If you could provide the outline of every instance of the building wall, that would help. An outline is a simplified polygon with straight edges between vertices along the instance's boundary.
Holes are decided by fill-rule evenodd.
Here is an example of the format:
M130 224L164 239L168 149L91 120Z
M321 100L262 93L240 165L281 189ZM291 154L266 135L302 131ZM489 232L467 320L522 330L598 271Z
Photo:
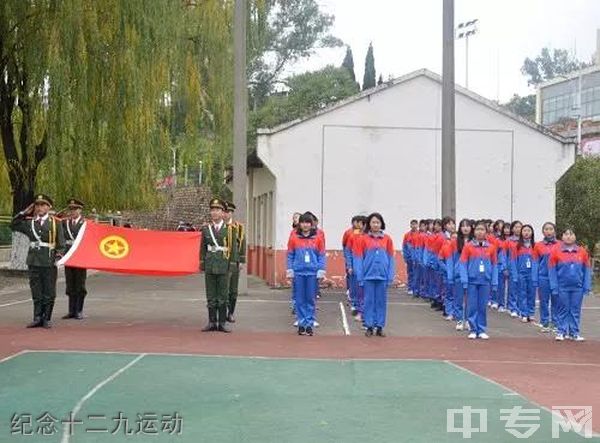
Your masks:
M277 180L274 250L285 251L290 228L289 221L293 212L310 210L319 215L326 234L331 268L340 268L341 235L355 213L381 212L398 249L411 218L441 217L441 84L427 77L420 76L271 135L259 135L258 155ZM574 161L573 150L527 126L485 106L465 95L456 94L457 210L459 217L521 218L539 227L545 220L554 220L555 182ZM402 260L398 260L400 276L404 271ZM338 279L340 274L331 272L332 278Z

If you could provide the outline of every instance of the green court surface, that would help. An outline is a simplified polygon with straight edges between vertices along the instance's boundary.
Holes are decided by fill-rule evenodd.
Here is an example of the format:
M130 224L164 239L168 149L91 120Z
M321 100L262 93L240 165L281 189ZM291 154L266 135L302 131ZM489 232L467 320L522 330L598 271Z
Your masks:
M290 359L243 358L137 354L50 352L27 352L0 363L0 442L24 441L45 442L260 442L433 442L464 441L463 434L447 432L447 409L460 409L464 406L487 410L487 433L473 433L471 441L500 442L519 440L508 433L499 411L517 406L539 409L518 395L444 361L294 360ZM537 423L541 427L526 441L537 442L553 442L551 413L541 410L539 421L520 419L517 424ZM560 434L560 442L591 441L573 432ZM73 434L69 436L68 425L60 422L69 418L70 412L75 412ZM479 416L473 416L472 427L479 427ZM461 427L462 417L458 416L454 425ZM523 433L528 428L516 428Z

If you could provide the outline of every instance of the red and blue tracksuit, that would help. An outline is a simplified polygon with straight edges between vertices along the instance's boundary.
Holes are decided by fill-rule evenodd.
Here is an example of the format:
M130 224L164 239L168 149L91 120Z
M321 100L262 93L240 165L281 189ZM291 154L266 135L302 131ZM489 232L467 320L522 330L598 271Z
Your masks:
M366 328L383 328L386 322L387 300L387 288L393 283L395 275L395 253L393 243L390 236L381 231L377 233L370 232L361 236L353 245L353 264L360 285L364 290L364 307L363 320Z
M534 252L537 259L538 281L538 288L540 308L540 324L545 327L549 326L550 322L555 325L557 324L557 316L559 309L559 299L558 294L553 295L550 287L548 261L553 248L559 244L555 238L545 238L544 240L535 244L534 248Z
M351 268L349 265L348 259L347 248L347 243L350 236L354 231L354 227L352 227L344 231L342 239L342 250L344 255L346 272L346 286L349 291L350 291L351 282L350 280L350 276L347 271Z
M426 292L425 275L425 271L423 265L423 258L424 248L426 237L426 232L419 231L414 238L414 247L412 256L414 264L416 270L415 281L416 290L415 294L421 297L425 297Z
M475 240L464 244L460 259L460 277L463 290L467 289L467 316L470 326L470 330L478 335L486 332L487 326L487 303L492 292L497 290L498 280L497 252L495 246L490 244L487 240L479 242Z
M428 277L429 283L429 290L428 295L432 300L441 301L443 292L442 287L442 280L440 271L438 255L441 248L444 243L445 239L444 233L440 232L428 236L425 246L423 259Z
M418 233L419 232L410 230L404 235L402 247L403 257L407 267L408 289L410 291L414 294L418 293L415 282L416 272L416 265L413 257L414 253L415 245L415 238Z
M568 246L562 243L552 249L548 262L550 287L553 294L558 295L560 300L557 326L559 334L577 337L580 332L581 310L584 297L591 291L591 284L592 276L589 255L585 248L575 245Z
M344 250L347 270L352 269L352 273L348 276L350 284L350 294L352 309L362 313L363 309L363 289L359 286L354 263L352 250L354 245L364 233L359 229L353 231L347 240L346 246Z
M521 317L533 317L535 314L535 297L538 281L537 260L531 242L522 245L518 243L512 246L511 251L511 275L512 281L518 286L518 312Z
M446 286L446 291L444 301L444 309L445 313L460 321L463 317L463 291L460 282L460 274L458 268L460 255L458 252L456 239L451 239L446 241L440 250L439 256L441 268L445 274L444 279Z
M511 263L511 251L513 247L515 247L519 239L517 236L511 236L505 240L503 247L505 253L507 273L507 281L508 285L507 292L507 310L512 313L519 313L519 308L518 303L519 295L518 278L513 279L513 271Z
M501 276L503 273L505 265L505 258L504 253L502 247L502 240L498 238L495 234L491 233L486 237L489 243L496 247L497 255L498 277L498 291L493 292L491 295L491 303L499 306L497 307L503 306L504 301L503 300L504 282Z
M498 252L498 290L494 298L494 302L497 303L499 308L503 308L506 307L507 300L506 302L507 281L510 265L509 256L507 251L508 245L507 241L497 237L496 240L496 245Z
M315 300L318 289L318 282L317 278L318 274L324 274L326 261L325 248L322 238L315 230L311 230L307 236L297 233L291 237L288 244L287 267L288 270L293 270L294 275L293 294L296 315L299 327L312 327L315 319Z

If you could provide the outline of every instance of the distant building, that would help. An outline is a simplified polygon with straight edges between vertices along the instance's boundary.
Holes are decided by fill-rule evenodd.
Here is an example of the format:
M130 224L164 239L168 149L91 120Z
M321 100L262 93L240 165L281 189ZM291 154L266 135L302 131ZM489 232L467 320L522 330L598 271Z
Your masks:
M328 277L341 287L344 283L344 266L341 251L341 238L353 215L381 211L398 250L411 218L441 218L441 77L427 70L419 70L358 94L307 117L272 128L258 130L256 163L249 168L248 199L248 271L274 285L285 283L286 250L294 212L312 211L318 216L327 235ZM521 118L491 101L456 85L456 139L457 217L518 219L529 222L540 230L543 222L555 220L555 183L575 161L575 147L573 143L543 127ZM398 279L403 280L405 267L398 253Z
M596 64L582 70L570 73L564 77L559 77L539 85L537 91L536 122L549 128L567 138L577 138L579 113L581 112L581 154L588 155L600 155L600 30L597 30L597 41ZM581 110L579 109L579 84L581 80Z

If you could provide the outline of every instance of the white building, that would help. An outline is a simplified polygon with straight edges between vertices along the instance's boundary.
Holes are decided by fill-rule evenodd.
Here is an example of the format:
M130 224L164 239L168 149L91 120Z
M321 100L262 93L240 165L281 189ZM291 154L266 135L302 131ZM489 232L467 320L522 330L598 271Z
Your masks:
M292 214L309 210L317 214L327 235L328 275L337 284L342 284L344 271L341 251L341 237L353 214L377 211L382 213L397 249L401 249L401 241L411 219L441 217L441 77L426 70L420 70L359 94L311 116L272 128L259 130L257 154L263 165L249 170L249 216L248 220L249 272L263 278L273 285L285 282L285 259ZM519 219L530 223L539 230L543 222L555 220L555 183L575 161L575 144L501 108L496 104L456 85L456 143L457 217ZM399 258L398 269L402 280L404 267Z

